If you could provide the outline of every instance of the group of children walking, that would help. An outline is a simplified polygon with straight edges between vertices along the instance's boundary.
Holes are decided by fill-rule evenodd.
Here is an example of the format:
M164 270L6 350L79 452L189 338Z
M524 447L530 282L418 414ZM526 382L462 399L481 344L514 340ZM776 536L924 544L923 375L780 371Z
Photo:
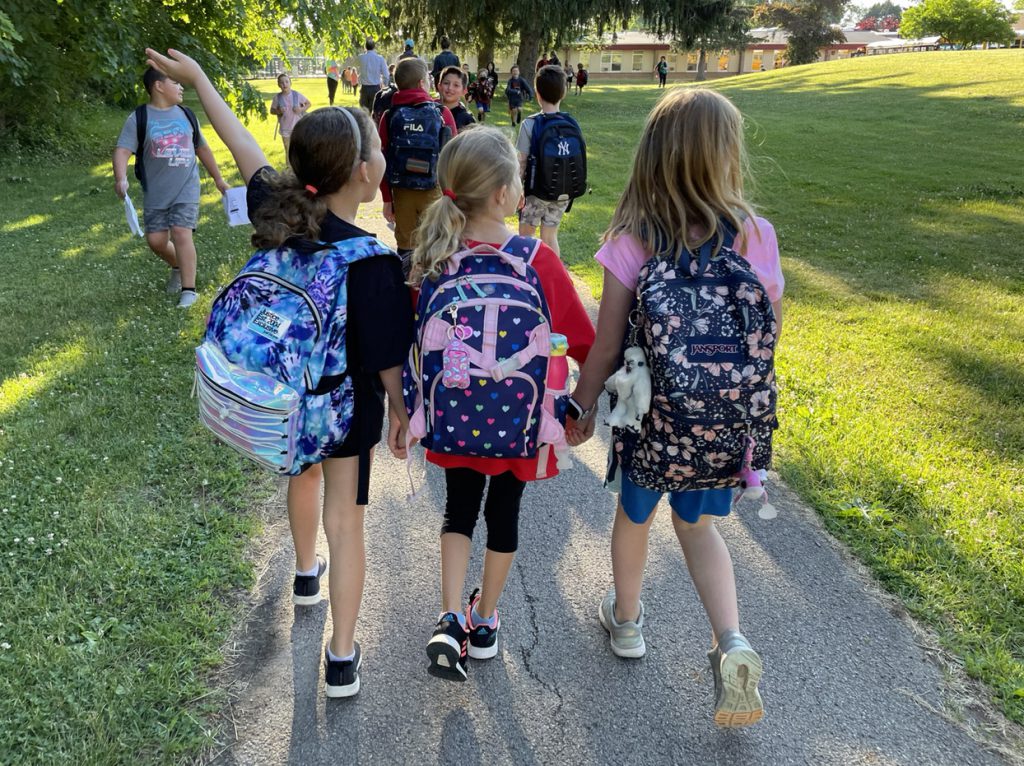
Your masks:
M518 147L499 129L480 126L462 132L447 105L428 105L426 64L415 58L399 62L390 117L374 125L364 110L336 107L313 110L291 132L288 169L279 174L194 61L176 50L166 56L146 49L153 72L195 89L215 131L229 149L247 186L254 247L283 253L315 270L334 254L347 253L347 276L329 295L314 276L307 294L335 307L316 328L329 345L322 376L305 396L328 399L336 418L330 433L314 445L322 460L289 469L288 510L296 553L295 604L318 603L321 578L328 575L333 632L325 650L326 695L345 698L360 691L361 650L355 636L365 573L363 523L374 447L382 437L386 411L388 448L404 460L418 439L445 476L445 504L441 535L441 612L426 645L430 674L464 681L469 660L494 658L501 630L498 607L518 545L520 509L529 483L554 477L565 462L565 446L581 444L594 433L598 396L630 345L646 346L651 372L640 432L616 428L611 464L622 476L611 542L614 587L597 609L614 654L630 658L643 657L645 612L640 597L649 531L659 499L669 493L673 524L713 630L711 661L716 690L714 720L725 727L755 723L764 713L758 690L762 662L741 633L731 559L713 520L730 512L734 465L727 465L731 440L748 446L744 470L765 467L765 447L751 442L774 417L774 402L757 407L775 388L770 363L779 327L783 281L772 226L754 213L743 193L744 154L741 115L725 97L711 90L675 89L658 103L644 126L631 175L596 257L606 272L596 334L554 245L509 230L504 222L522 206L530 136L556 121L567 83L559 68L538 72L539 121L523 120ZM711 423L716 401L690 401L701 392L674 389L672 370L680 366L731 381L728 408L746 408L744 432ZM706 313L689 318L668 317L638 332L637 314L654 294L660 307L682 277L727 267L730 273L689 289L685 303L706 306ZM743 341L730 350L720 337L707 361L691 336L716 331L720 308L733 298L744 302ZM374 201L378 188L385 194L385 216L395 221L402 261L354 223L360 205ZM487 531L481 586L463 601L472 537L482 507ZM280 317L265 307L248 320L248 343L270 347L288 331ZM527 197L523 228L558 226L559 206L533 205ZM447 135L435 157L415 140L428 130ZM573 394L567 397L565 354L583 366ZM691 428L671 409L684 400L692 410L708 413ZM323 481L322 516L331 562L315 552ZM709 455L717 473L694 475L693 454ZM402 173L437 179L423 188L402 183ZM756 369L739 363L745 353L760 361ZM628 364L616 376L636 376L641 372ZM231 329L237 343L246 328Z

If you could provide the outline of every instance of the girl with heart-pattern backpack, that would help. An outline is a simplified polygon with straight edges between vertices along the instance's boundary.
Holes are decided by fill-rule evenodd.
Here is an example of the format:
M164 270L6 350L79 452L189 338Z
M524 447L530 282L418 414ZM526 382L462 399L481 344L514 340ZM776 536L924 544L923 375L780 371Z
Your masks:
M497 128L479 126L454 137L439 154L438 177L444 194L428 208L420 225L412 263L411 283L420 289L417 321L418 339L404 377L407 406L413 414L410 435L423 438L429 461L445 470L446 504L441 534L442 603L439 620L427 647L430 674L458 681L466 680L466 658L485 659L496 656L499 621L496 608L517 550L520 505L526 483L558 474L558 454L544 441L561 436L562 428L542 405L544 383L564 386L564 366L559 384L551 380L559 345L581 364L594 340L594 329L560 257L540 241L514 235L504 223L520 207L523 193L516 150L506 135ZM487 535L482 584L464 605L462 594L470 556L472 533L483 501Z

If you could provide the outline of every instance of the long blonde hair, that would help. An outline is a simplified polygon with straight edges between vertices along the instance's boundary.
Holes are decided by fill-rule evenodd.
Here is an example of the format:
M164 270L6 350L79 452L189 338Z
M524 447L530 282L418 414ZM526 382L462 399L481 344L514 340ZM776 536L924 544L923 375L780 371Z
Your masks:
M448 258L463 247L464 232L468 219L486 210L495 191L508 185L510 193L517 197L522 193L518 157L515 148L504 132L494 127L478 126L460 133L448 143L440 153L437 169L439 183L444 194L426 209L417 230L417 241L412 258L410 284L418 286L424 278L438 279Z
M721 243L720 218L730 223L738 234L742 232L743 220L754 216L753 208L744 197L744 176L747 168L741 113L725 96L708 89L674 89L662 98L650 113L640 140L629 181L602 240L606 241L627 233L638 239L646 251L655 255L678 256L684 246L693 252L706 242L717 238L716 252ZM691 228L700 228L704 233L694 241L689 241Z

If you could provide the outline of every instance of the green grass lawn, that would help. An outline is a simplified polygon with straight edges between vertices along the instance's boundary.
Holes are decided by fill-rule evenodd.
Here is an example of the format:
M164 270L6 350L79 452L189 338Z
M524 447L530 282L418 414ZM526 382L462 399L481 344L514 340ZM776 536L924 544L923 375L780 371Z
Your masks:
M1024 222L1024 182L1017 177L1024 129L1024 59L1018 51L888 56L761 73L714 83L746 113L757 184L755 200L779 231L788 281L780 371L783 393L777 467L915 614L929 622L1014 719L1024 722L1024 475L1024 372L1024 282L1017 259ZM235 612L229 593L253 580L244 555L256 525L248 509L267 497L272 483L205 437L189 399L191 361L213 290L241 265L248 252L246 231L226 229L213 185L206 179L199 234L201 306L180 313L163 291L166 270L141 241L130 239L112 186L107 148L85 159L54 162L0 156L0 263L5 279L0 305L7 331L0 335L0 705L0 762L179 763L211 743L209 714L224 701L207 684ZM565 103L580 119L589 142L592 194L579 201L562 226L562 250L573 269L596 288L601 278L591 259L628 172L641 121L659 95L653 85L594 85ZM86 122L111 147L125 115L98 109ZM271 121L252 125L275 163L283 159ZM294 83L317 106L327 103L324 83L319 79ZM230 165L225 150L208 132L223 167ZM497 101L493 121L508 125Z
M819 510L831 530L849 544L914 614L930 623L973 675L989 683L997 701L1011 718L1024 723L1024 272L1024 186L1019 159L1024 140L1024 56L1018 51L909 54L836 62L716 81L714 87L731 97L746 116L755 181L754 200L778 229L787 281L780 358L781 422L776 463L784 478ZM561 244L579 273L597 290L602 276L590 257L626 179L638 121L659 96L652 87L595 88L569 103L588 136L594 191L566 220Z

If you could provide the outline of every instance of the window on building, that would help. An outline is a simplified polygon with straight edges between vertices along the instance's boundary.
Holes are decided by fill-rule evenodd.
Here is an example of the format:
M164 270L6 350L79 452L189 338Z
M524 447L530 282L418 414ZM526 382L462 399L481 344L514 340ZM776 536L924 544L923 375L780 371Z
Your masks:
M763 50L753 50L752 67L752 71L761 71L763 64Z
M611 53L607 52L601 54L600 65L601 72L622 72L623 56L621 53Z
M718 58L718 72L729 72L729 64L730 56L727 51L723 51Z
M686 71L696 71L698 66L699 57L699 53L691 51L687 55L687 62Z
M632 72L639 72L643 71L644 55L642 52L634 52L632 55Z

